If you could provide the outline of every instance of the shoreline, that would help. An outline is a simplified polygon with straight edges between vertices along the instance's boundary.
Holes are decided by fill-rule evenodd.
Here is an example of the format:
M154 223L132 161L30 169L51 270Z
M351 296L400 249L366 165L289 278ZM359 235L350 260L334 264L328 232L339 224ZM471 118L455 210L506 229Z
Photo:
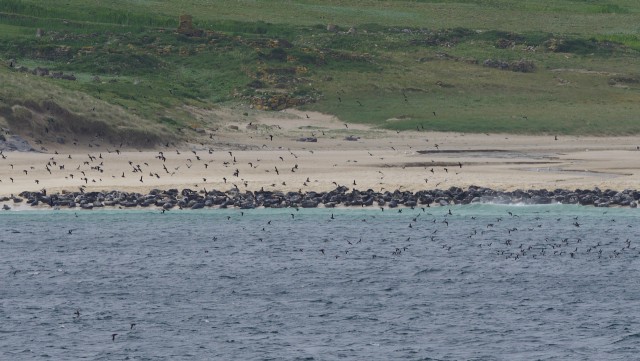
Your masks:
M217 208L222 209L230 208L239 210L261 208L379 208L384 209L407 208L425 208L488 203L506 205L514 204L531 205L562 204L601 207L620 207L637 208L640 201L640 191L636 190L619 191L594 189L588 190L529 190L501 191L473 186L466 189L455 187L447 189L423 190L415 192L400 190L380 192L338 186L335 190L324 192L301 192L243 191L233 189L226 191L200 191L187 189L153 190L147 194L132 192L111 191L107 192L72 192L48 194L44 192L21 192L19 196L0 198L0 204L3 210L11 210L15 205L41 208L90 210L96 208L124 209L145 208L160 210Z

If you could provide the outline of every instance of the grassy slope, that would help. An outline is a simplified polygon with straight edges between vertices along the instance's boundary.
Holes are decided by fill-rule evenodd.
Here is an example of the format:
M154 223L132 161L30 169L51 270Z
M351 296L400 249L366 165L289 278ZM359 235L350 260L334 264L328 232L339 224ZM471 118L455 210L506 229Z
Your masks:
M166 134L166 130L183 137L179 130L214 126L207 120L187 112L183 104L209 109L223 103L248 102L252 95L284 93L318 100L302 107L335 114L346 121L364 122L395 129L428 129L448 131L601 134L640 134L640 75L638 70L640 3L631 0L591 1L556 1L551 4L499 0L383 1L247 1L218 1L203 5L201 1L117 0L105 4L96 0L37 1L33 0L0 0L0 59L14 58L29 68L40 66L77 75L76 82L43 78L20 82L24 74L0 66L4 86L0 87L0 107L6 109L31 99L40 104L48 95L33 88L55 87L58 103L78 114L92 115L95 102L128 115L129 125L135 124L150 134ZM525 73L499 70L482 66L484 59L497 59L508 62L526 58L535 64L536 72ZM198 39L174 34L178 13L193 13L196 27L212 32ZM354 35L326 32L326 23L336 24L343 31L354 25L359 31ZM269 40L287 39L294 47L279 47ZM514 41L506 49L495 47L499 38ZM91 100L72 106L79 93ZM95 116L108 124L116 123L104 113ZM44 38L34 36L36 27L46 29ZM258 79L262 90L246 86Z

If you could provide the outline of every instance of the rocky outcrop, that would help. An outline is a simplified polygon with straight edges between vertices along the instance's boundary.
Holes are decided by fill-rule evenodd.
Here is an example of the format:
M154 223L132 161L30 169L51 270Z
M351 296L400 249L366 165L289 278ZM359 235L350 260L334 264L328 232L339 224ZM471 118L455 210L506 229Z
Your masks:
M28 69L30 68L20 65L16 65L13 59L10 67L15 69L17 71L25 73L30 73L37 76L43 77L47 77L55 79L59 79L75 81L76 79L75 75L71 74L65 74L61 71L57 72L53 72L46 68L41 67L37 67L33 69Z
M35 151L35 149L30 145L28 141L17 135L0 135L0 151L13 151L24 152Z
M313 102L316 100L310 97L294 97L287 94L272 94L274 95L258 96L251 98L251 104L255 109L262 110L266 110L277 111L292 107L298 106Z
M529 60L523 59L516 61L508 62L500 60L492 59L486 59L482 64L487 67L494 68L502 70L510 70L516 72L520 72L527 73L534 72L536 68L534 63Z
M191 15L184 14L179 16L179 25L177 29L177 33L187 36L194 37L199 37L204 35L204 31L199 29L194 28L192 19Z

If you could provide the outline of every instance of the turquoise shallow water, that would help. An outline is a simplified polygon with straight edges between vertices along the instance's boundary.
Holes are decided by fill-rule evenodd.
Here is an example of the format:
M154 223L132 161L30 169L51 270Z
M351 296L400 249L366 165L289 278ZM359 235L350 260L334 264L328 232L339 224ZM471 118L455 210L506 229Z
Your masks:
M637 210L550 205L546 206L474 205L436 208L391 210L367 209L284 209L171 211L164 214L150 210L34 211L0 213L0 286L0 359L7 360L126 360L332 360L336 359L475 360L629 360L638 354L640 286Z

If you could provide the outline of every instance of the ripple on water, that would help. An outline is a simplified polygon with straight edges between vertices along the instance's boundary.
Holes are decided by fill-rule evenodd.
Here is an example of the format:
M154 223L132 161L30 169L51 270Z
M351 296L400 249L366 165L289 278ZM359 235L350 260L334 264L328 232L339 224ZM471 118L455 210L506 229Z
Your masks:
M443 209L405 210L401 213L346 209L304 209L291 219L289 210L210 210L160 213L140 210L78 212L9 212L0 218L5 232L0 238L5 262L0 263L3 326L0 330L0 359L171 359L410 359L628 359L637 354L639 285L636 210L551 205L529 206L469 205Z

